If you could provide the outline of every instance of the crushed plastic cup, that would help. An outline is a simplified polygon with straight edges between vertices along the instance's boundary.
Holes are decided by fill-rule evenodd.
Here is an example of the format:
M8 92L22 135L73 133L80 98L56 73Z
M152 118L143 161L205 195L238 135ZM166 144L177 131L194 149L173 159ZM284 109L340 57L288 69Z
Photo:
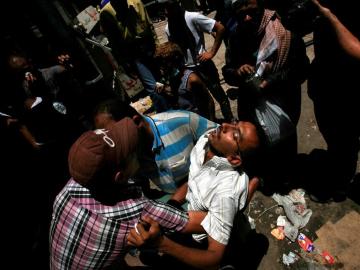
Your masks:
M284 227L286 223L287 219L286 220L286 216L280 216L282 215L278 216L277 221L277 226L281 226Z
M288 255L284 254L283 255L282 260L283 258L283 263L288 266L290 266L290 264L295 263L298 258L298 256L292 252L290 251Z

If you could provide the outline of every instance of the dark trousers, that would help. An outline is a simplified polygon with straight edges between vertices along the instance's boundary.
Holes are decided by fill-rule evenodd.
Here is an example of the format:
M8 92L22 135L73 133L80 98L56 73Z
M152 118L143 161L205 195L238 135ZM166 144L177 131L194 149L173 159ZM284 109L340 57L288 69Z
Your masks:
M356 77L348 76L343 76L339 74L332 76L331 73L325 72L323 67L318 67L313 64L313 72L308 81L308 87L309 95L313 101L316 119L319 129L323 136L327 144L327 150L328 174L326 186L334 190L345 190L355 173L360 146L359 142L360 130L360 116L359 101L357 96L360 89Z
M233 115L231 109L229 101L225 92L220 83L219 74L217 69L213 61L209 60L200 64L200 65L193 68L198 74L204 82L208 88L208 89L212 95L219 104L223 115L226 121L230 121L233 119Z

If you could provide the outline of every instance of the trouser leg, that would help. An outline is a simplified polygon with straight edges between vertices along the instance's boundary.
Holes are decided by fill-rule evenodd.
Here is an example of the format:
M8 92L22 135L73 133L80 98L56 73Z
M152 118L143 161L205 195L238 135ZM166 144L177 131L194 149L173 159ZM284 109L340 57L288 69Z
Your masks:
M230 121L234 118L231 110L230 103L223 88L221 86L218 72L216 67L212 60L204 62L196 69L201 77L206 84L210 92L215 99L219 104L223 115L226 121Z
M157 113L165 111L168 109L168 106L165 98L157 93L156 94L155 88L156 90L156 80L151 71L142 63L138 60L136 60L135 63L138 70L139 75L140 79L142 82L145 89L149 94L153 102L155 109Z

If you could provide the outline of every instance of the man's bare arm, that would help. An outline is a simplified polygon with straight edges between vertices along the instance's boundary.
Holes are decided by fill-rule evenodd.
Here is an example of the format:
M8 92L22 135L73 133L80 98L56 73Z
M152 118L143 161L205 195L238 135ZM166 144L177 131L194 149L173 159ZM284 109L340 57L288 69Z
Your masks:
M318 7L320 13L326 18L327 18L335 32L337 38L340 45L346 53L355 58L359 60L360 60L360 43L359 39L352 34L331 11L331 10L323 6L316 0L312 0L314 4Z
M226 246L216 241L210 237L208 237L208 250L202 250L184 246L173 241L160 233L160 228L158 223L150 218L144 218L143 220L151 225L147 232L141 224L136 225L138 230L132 229L128 237L128 244L139 247L145 245L149 245L158 248L160 251L172 256L181 261L191 266L203 269L218 269L219 265L224 253Z
M199 55L198 60L201 62L207 61L211 59L215 56L219 49L221 45L225 31L225 27L220 23L219 22L215 22L215 24L213 28L213 30L215 33L215 37L214 42L210 50Z
M159 250L174 257L183 262L195 267L202 269L218 269L225 250L225 245L221 244L210 237L208 237L208 249L204 250L193 248L187 247L179 244L171 240L164 235L163 238L159 245Z
M188 186L187 182L186 182L181 185L181 186L177 188L175 193L171 196L171 200L174 200L182 204L185 202L185 198L187 193Z

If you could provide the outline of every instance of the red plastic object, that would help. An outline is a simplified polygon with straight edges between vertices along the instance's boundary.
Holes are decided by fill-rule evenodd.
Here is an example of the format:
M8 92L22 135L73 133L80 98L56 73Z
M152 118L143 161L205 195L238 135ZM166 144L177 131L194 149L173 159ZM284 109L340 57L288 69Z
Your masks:
M314 251L314 247L315 248L312 241L306 236L302 233L300 233L298 237L298 242L301 248L307 252L311 252Z
M328 264L334 264L335 260L329 253L330 252L324 251L323 251L321 255L322 255L322 256Z

